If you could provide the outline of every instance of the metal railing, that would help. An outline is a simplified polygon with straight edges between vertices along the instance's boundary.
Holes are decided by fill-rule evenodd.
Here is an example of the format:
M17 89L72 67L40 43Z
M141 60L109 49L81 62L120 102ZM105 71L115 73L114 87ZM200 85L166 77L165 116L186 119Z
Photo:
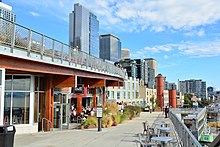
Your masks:
M45 126L47 126L47 127L49 130L49 132L51 127L50 126L52 122L46 118L42 118L42 130L43 132L48 130L45 130L44 125L44 119L45 121Z
M40 60L48 61L48 58L52 62L57 62L58 59L62 65L65 61L71 66L75 65L76 67L89 69L93 71L102 72L110 74L117 75L125 79L125 70L115 66L114 65L99 58L90 55L84 52L82 52L66 44L35 31L13 22L11 22L0 17L0 44L5 45L11 47L10 53L13 53L15 49L23 50L26 51L26 57L33 58L38 56Z
M202 146L195 137L186 126L176 114L171 110L169 113L169 117L173 124L175 128L179 138L180 138L181 144L182 146L187 147L202 147Z

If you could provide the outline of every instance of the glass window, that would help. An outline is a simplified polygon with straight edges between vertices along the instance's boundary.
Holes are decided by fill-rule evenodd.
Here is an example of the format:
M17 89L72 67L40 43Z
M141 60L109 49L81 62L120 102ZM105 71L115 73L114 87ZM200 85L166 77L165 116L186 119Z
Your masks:
M12 76L10 75L6 75L5 78L5 90L12 90Z
M0 70L0 87L2 84L2 70Z
M13 103L12 116L13 124L29 124L29 118L30 102L30 93L28 92L14 92L13 95Z
M17 90L30 91L30 87L31 77L29 76L14 76L13 79L13 90Z
M34 102L34 123L37 123L38 121L38 107L39 101L38 96L39 98L39 93L37 92L35 93Z
M10 116L11 108L10 110L11 106L11 92L5 92L4 99L4 123L9 124L10 124Z
M117 99L120 99L120 92L117 92Z

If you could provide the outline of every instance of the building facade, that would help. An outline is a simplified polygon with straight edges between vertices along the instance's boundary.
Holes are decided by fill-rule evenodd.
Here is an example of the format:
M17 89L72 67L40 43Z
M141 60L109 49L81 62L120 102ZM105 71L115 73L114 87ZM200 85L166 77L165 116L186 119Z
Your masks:
M100 54L100 58L114 62L119 62L117 61L121 60L121 43L120 38L119 38L112 34L106 34L104 35L100 35L100 40L99 38L100 44Z
M142 105L144 104L143 99L140 98L139 85L139 80L135 78L130 77L124 80L124 86L119 88L117 87L107 87L107 96L109 101L113 101L122 102L122 101L126 103L134 104L138 104Z
M157 61L155 59L151 58L147 58L143 60L143 69L144 77L143 81L144 79L144 84L149 88L155 88L155 78L157 74Z
M177 89L177 87L175 83L170 83L167 81L165 81L164 86L165 91L166 90L170 90Z
M122 59L126 59L130 58L130 50L126 48L122 48Z
M137 69L137 64L135 60L131 59L123 59L118 62L115 62L115 65L118 66L122 67L122 68L126 69L126 70L128 77L130 77L137 78L138 74L136 73L138 72Z
M74 4L74 10L73 12L69 14L69 44L74 47L81 51L85 52L96 57L99 57L99 22L97 19L97 17L86 8L81 5L77 3L78 4Z
M179 91L183 93L183 94L192 93L198 98L206 99L206 82L201 80L200 80L190 79L192 80L178 81L178 83Z
M15 22L16 20L16 16L12 11L12 7L8 5L7 5L0 1L0 17L9 21Z

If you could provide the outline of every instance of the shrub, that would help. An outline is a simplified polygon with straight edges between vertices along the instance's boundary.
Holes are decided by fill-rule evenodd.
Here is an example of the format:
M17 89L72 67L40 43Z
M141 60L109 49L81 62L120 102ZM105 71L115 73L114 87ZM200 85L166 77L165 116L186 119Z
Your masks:
M112 114L113 116L117 115L118 111L118 105L115 103L106 103L103 108L104 108L104 113L107 114Z
M104 114L101 121L102 121L102 126L103 128L110 127L112 126L113 122L112 116L105 114Z
M114 116L113 117L114 122L117 124L121 123L121 114L119 112L118 115Z
M83 122L82 126L84 126L84 128L88 128L90 125L94 125L95 127L98 126L98 121L96 117L94 116L90 116L92 117L88 117L85 121L86 122Z

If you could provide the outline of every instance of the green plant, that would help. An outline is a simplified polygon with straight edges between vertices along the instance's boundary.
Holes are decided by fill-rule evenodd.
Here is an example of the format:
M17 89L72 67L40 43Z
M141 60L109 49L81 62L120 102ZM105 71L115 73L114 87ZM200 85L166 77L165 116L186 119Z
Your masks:
M94 116L90 116L92 117L88 117L85 122L84 121L82 125L86 128L87 128L91 125L98 126L98 121L96 117Z
M113 117L114 122L117 124L121 123L121 114L119 112L118 115L114 116Z

